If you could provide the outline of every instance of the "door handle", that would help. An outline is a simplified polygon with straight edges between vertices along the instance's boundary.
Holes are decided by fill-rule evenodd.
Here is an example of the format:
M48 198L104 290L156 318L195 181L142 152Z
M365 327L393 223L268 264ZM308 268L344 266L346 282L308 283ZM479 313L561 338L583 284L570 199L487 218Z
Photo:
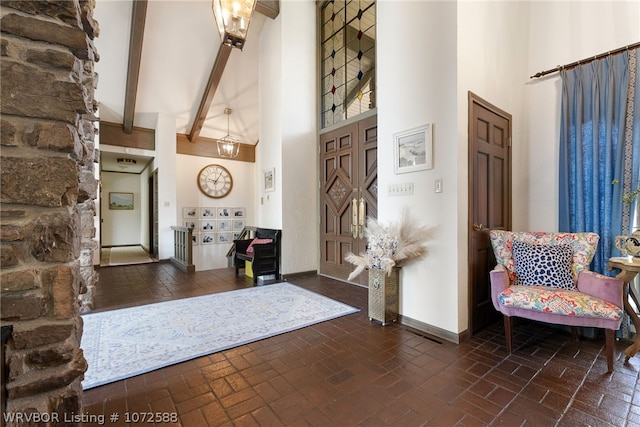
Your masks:
M352 213L351 232L354 239L357 239L358 233L358 210L357 199L354 197L352 200Z
M474 223L472 226L474 231L482 231L484 228L484 224L478 224Z
M360 197L359 212L359 220L358 227L359 237L360 239L364 238L365 218L365 202L364 197Z

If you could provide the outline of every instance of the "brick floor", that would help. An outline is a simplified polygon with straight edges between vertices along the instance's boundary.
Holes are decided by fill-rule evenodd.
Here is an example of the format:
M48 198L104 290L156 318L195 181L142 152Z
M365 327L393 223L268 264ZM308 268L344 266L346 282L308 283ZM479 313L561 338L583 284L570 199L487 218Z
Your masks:
M488 426L640 426L640 355L624 363L625 342L617 342L615 372L607 375L603 336L574 343L569 332L523 320L515 322L514 354L506 354L501 321L458 345L430 337L399 324L384 327L367 319L367 289L314 275L289 279L292 283L359 308L357 313L85 391L84 406L87 415L105 415L107 425L141 425L132 418L146 412L177 414L175 423L162 424L190 427L209 426ZM186 275L167 263L101 268L95 312L253 286L243 277L236 278L232 269L213 270ZM120 415L118 422L111 423L109 417L113 412Z

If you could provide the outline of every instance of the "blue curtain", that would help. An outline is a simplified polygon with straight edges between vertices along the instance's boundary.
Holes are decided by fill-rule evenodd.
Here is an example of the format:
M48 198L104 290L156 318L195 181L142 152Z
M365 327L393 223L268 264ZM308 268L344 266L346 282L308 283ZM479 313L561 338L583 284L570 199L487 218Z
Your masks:
M592 270L605 274L608 258L618 255L614 243L615 236L629 233L630 229L622 230L624 204L622 197L625 188L638 189L638 174L640 154L640 84L635 86L635 91L630 90L629 80L636 84L640 79L640 73L630 72L629 61L631 51L627 51L601 60L592 61L569 70L561 70L562 90L559 167L559 230L569 232L593 231L600 235L599 247L592 265ZM634 101L630 123L627 118L628 97L630 93L634 96L628 101ZM631 124L632 135L624 137Z

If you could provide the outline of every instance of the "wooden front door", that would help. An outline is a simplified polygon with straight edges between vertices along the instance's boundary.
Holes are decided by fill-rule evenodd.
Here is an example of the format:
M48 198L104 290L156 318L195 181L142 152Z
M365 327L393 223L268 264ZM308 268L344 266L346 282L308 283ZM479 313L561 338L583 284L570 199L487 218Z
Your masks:
M496 263L488 233L492 229L511 229L511 115L499 109L469 92L469 187L470 191L469 212L469 263L470 329L473 333L496 321L500 316L493 306L491 299L489 273Z
M377 118L373 116L337 129L320 136L320 186L321 190L320 215L320 240L321 248L320 274L346 280L354 267L343 259L350 252L358 254L366 250L366 240L363 235L367 217L377 218ZM367 274L363 273L353 281L366 286Z

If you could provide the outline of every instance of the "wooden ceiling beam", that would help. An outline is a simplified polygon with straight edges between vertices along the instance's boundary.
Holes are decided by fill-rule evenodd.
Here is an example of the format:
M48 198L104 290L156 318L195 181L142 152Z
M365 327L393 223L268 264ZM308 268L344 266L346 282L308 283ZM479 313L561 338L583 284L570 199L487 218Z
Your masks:
M155 130L151 129L136 127L132 127L132 130L129 134L125 133L123 128L120 124L100 121L99 126L100 144L119 146L130 148L134 148L153 151L155 148Z
M222 77L224 69L228 61L232 48L231 46L222 43L219 49L210 75L193 124L192 129L188 137L191 143L195 143L199 137L201 129L204 125L205 120L217 89Z
M188 136L188 140L192 143L196 143L199 137L214 97L230 55L232 47L222 43L218 52L201 101L193 123L191 131ZM258 0L254 10L274 20L279 14L279 0Z
M258 0L255 7L255 11L263 15L272 19L276 19L279 14L279 0Z
M230 159L219 155L217 148L217 140L215 139L200 136L198 145L191 143L187 135L178 133L176 136L176 153L197 156L213 158L222 158L226 160L230 160L248 162L255 162L255 156L256 146L242 143L240 144L238 156Z
M138 0L133 2L131 25L131 29L129 49L129 55L123 117L123 129L126 134L132 133L139 76L141 61L142 49L147 6L147 0Z

